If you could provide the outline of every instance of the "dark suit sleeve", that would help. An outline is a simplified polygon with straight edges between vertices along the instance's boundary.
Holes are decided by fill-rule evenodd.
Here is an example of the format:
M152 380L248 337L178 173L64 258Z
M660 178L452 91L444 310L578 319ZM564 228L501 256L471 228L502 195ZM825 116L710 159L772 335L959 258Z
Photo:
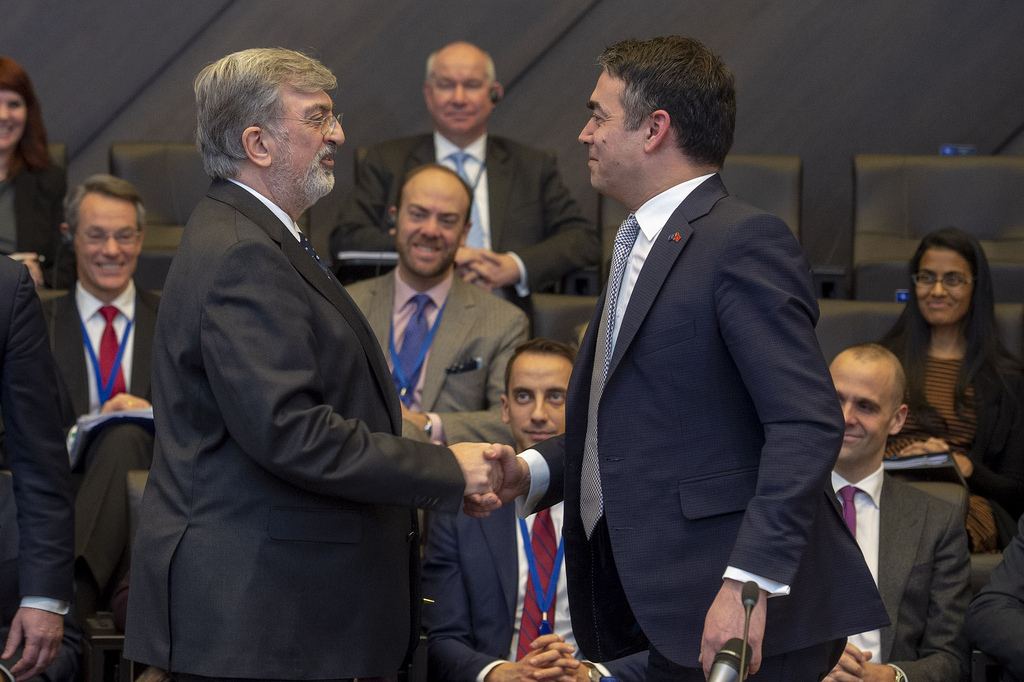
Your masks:
M342 206L336 226L332 230L329 241L332 262L339 251L395 251L395 234L388 234L391 227L388 217L389 208L396 203L399 179L394 160L378 146L370 149L358 168L356 184Z
M791 586L807 543L822 491L827 484L841 445L844 428L842 415L831 378L814 333L818 312L810 268L785 222L766 213L747 218L730 227L723 253L728 255L716 270L714 304L721 334L756 411L764 432L755 496L749 501L728 565Z
M543 160L539 170L539 199L543 211L542 239L532 244L508 249L514 251L522 259L528 274L531 290L538 291L576 270L584 267L600 265L601 249L596 225L582 216L581 211L560 176L554 154L540 153ZM510 224L504 229L514 231L517 225Z
M988 415L979 415L979 428L984 417L995 418L996 422L989 434L979 434L978 440L987 443L999 432L1005 438L999 445L989 444L990 452L971 452L975 470L968 481L972 493L983 496L1000 504L1014 519L1019 518L1024 511L1024 378L1018 374L1009 378L1010 391L998 386L996 390L1003 390L1000 401L996 405L982 399L977 410L991 411Z
M20 540L19 547L20 596L35 596L70 601L72 595L73 527L70 470L59 417L56 374L39 301L27 269L19 265L20 273L16 281L7 271L1 276L4 283L2 296L11 309L8 326L0 331L6 338L0 372L0 405L4 416L8 462L12 472Z
M324 322L318 314L324 304L309 300L322 295L300 279L277 245L249 238L227 250L219 263L216 279L204 303L201 326L203 364L216 401L231 436L252 459L276 477L305 490L362 502L457 511L465 484L456 459L447 448L403 439L390 433L372 432L364 421L337 413L328 397L328 382L338 382L338 376L324 377L316 360L323 351L316 331ZM330 349L355 367L352 375L365 375L365 354L341 347ZM351 397L378 390L377 386L349 383L345 389ZM351 342L355 348L359 344L352 332Z
M952 506L939 502L929 504L934 509L942 509L946 517L945 527L936 540L933 552L930 577L913 570L909 579L913 581L930 580L930 588L923 633L919 642L910 644L916 649L916 658L912 660L895 660L887 661L899 666L913 682L943 682L949 680L966 679L968 668L968 651L964 628L964 617L969 599L970 567L966 535L962 517L957 514Z
M425 604L422 619L428 634L429 662L433 678L450 682L474 682L482 668L503 657L476 650L470 606L470 598L460 562L461 553L466 549L460 549L456 515L436 514L431 516L431 525L422 573L423 596L435 602ZM500 594L500 587L495 584L495 593ZM511 645L510 641L505 643L507 649ZM487 551L483 546L478 551Z
M971 603L966 622L967 635L972 644L1007 667L1019 679L1024 679L1024 590L1024 518L1018 524L1018 534L1004 551L1002 562L993 570L989 582Z

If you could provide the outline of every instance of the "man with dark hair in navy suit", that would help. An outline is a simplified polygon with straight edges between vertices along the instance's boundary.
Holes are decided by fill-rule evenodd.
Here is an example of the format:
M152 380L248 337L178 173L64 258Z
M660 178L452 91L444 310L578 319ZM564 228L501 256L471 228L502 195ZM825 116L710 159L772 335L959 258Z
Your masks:
M522 493L527 512L565 500L564 539L574 631L582 651L593 660L606 660L649 648L648 680L704 680L723 644L744 634L743 584L754 580L761 591L750 622L751 668L760 682L821 680L840 657L847 635L885 625L887 618L870 574L839 513L828 483L843 437L842 415L813 329L818 313L810 267L785 222L729 196L717 173L732 143L736 109L734 78L720 58L698 40L671 35L644 41L625 40L607 49L599 61L603 69L588 105L592 113L579 138L588 150L592 186L632 211L617 234L610 279L583 341L569 388L565 433L519 455L519 467L506 470L503 500Z

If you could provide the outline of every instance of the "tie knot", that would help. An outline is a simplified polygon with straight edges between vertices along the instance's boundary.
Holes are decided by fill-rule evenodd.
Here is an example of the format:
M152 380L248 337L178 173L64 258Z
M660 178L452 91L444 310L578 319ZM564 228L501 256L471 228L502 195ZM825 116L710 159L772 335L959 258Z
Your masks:
M848 484L839 490L840 495L843 501L844 507L852 503L857 492L863 492L858 488Z
M429 296L425 294L417 294L410 299L416 306L415 314L418 314L424 310L426 306L431 300Z
M636 219L634 214L629 214L620 226L615 238L616 245L631 246L635 240L639 231L640 227Z
M116 307L111 305L107 305L100 308L99 312L105 319L109 325L117 315L119 311Z

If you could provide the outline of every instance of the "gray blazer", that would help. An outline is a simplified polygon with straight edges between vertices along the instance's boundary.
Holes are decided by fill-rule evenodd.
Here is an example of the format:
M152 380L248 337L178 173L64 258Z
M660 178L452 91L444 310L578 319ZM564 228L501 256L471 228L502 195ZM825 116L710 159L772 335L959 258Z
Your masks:
M952 505L886 475L881 492L878 588L892 625L881 629L881 661L900 666L913 682L948 682L968 678L968 651L964 628L964 619L969 599L970 565L963 516Z
M505 368L515 346L528 339L528 320L519 308L456 277L433 342L425 369L421 411L438 413L444 426L447 442L496 442L513 444L508 427L502 422L500 398L504 391ZM393 271L380 277L350 285L348 291L367 318L382 349L387 353L394 300L395 276ZM425 439L425 433L410 423L403 422L403 436ZM476 358L483 360L480 369L466 370L465 365Z

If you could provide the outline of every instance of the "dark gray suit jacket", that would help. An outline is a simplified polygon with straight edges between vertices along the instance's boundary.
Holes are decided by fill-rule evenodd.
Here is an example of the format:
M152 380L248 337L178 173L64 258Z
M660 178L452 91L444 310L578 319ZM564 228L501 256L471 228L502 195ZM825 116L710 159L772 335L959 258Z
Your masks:
M45 169L34 171L23 168L14 177L14 209L18 251L35 252L44 257L40 265L47 285L54 288L69 289L76 279L74 251L70 244L61 244L60 226L64 219L63 202L66 192L66 175L64 169L53 164ZM60 267L55 270L54 264L59 255Z
M441 417L448 443L469 442L496 442L513 444L510 432L502 420L500 398L504 391L505 368L515 346L528 339L528 323L525 315L519 308L456 277L432 345L425 370L421 412L436 412ZM348 291L367 318L383 351L388 351L396 275L392 272L383 276L350 285ZM423 440L426 433L405 421L402 434ZM476 358L482 359L481 369L468 370L459 367Z
M577 269L599 264L600 244L596 226L584 218L560 177L554 155L534 149L502 137L488 136L486 155L492 249L500 253L514 251L524 262L532 291L539 291ZM332 258L341 250L392 251L396 248L387 212L396 203L405 175L413 168L436 161L432 134L423 134L382 143L371 148L359 167L355 186L343 206L330 239Z
M91 369L87 366L74 288L66 296L45 302L44 311L50 324L53 352L66 395L70 401L71 410L64 409L63 421L66 428L74 424L77 417L89 413L89 394L88 373ZM151 357L159 300L158 295L137 288L131 377L129 387L131 394L151 401Z
M992 571L989 582L971 602L966 621L966 627L970 642L1008 668L1003 680L1024 680L1024 577L1024 517L1018 522L1018 533L1004 550L1002 562Z
M465 486L458 463L448 449L400 438L400 404L382 354L364 318L344 290L329 278L273 213L243 188L217 180L190 217L166 282L157 323L152 369L156 446L134 546L125 656L163 668L202 676L289 679L330 679L394 675L418 633L418 549L415 507L456 512Z
M970 566L966 534L962 513L952 505L886 475L881 492L879 546L878 588L892 625L881 629L881 661L898 665L913 682L947 682L968 678L968 650L964 630L964 618L969 600Z

